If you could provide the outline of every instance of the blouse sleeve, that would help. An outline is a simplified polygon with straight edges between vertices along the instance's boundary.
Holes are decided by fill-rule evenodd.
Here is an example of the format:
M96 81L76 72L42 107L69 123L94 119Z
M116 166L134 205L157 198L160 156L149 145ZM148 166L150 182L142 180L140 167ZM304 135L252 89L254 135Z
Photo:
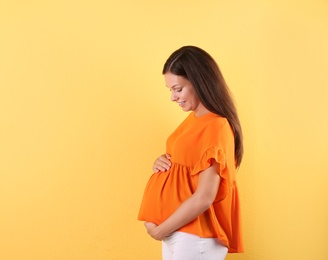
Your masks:
M222 149L216 146L215 147L211 147L204 152L201 158L197 163L191 173L191 175L195 175L205 170L212 165L212 160L214 160L218 163L218 167L217 172L220 175L221 179L219 188L215 201L217 201L221 200L225 198L228 192L228 187L229 179L229 172L227 169L226 155Z

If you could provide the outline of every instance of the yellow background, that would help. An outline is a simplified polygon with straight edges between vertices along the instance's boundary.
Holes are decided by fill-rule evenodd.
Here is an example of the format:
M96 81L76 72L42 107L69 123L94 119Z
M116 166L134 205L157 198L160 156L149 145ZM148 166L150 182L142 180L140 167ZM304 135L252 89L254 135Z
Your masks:
M162 66L169 54L183 45L191 44L204 48L216 59L234 95L245 134L245 157L239 172L239 183L242 205L246 253L227 256L227 260L326 260L328 235L328 116L328 2L324 0L217 1L171 0L164 1L104 0L3 1L0 6L0 260L51 260L160 259L160 243L148 237L142 224L136 220L143 189L150 175L153 160L164 151L166 138L186 115L177 105L170 102L170 94L165 87L161 72Z

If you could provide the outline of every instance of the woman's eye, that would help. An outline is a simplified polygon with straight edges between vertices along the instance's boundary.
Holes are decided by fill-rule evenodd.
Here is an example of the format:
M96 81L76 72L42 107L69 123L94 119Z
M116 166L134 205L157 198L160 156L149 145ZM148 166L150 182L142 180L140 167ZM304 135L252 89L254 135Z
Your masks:
M181 92L182 91L182 87L181 89L177 89L176 92Z

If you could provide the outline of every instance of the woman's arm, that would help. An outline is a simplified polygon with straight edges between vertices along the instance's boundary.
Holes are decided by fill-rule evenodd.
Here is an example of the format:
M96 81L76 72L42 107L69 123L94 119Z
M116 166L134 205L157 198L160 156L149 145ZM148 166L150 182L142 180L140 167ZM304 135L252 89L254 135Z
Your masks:
M157 226L156 224L149 222L145 222L145 226L147 229L148 234L157 240L161 240L176 230L189 223L192 221L210 207L214 200L216 196L220 182L220 176L217 171L218 167L218 163L214 161L211 166L202 172L200 174L197 188L194 194L181 204L177 210L167 219L164 222Z

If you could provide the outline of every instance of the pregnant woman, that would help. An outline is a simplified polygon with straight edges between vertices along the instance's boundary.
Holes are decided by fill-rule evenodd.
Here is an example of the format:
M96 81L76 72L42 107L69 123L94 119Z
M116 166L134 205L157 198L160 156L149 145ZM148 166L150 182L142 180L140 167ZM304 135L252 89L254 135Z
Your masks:
M155 239L162 241L162 260L218 260L225 259L227 253L234 253L243 252L239 198L236 181L236 172L242 160L243 152L242 132L236 109L228 88L217 64L207 52L195 46L185 46L172 53L164 65L163 72L167 88L171 91L171 100L179 105L183 111L190 112L186 118L168 138L166 144L166 152L155 160L153 167L153 172L146 186L140 208L138 219L144 221L148 234Z

